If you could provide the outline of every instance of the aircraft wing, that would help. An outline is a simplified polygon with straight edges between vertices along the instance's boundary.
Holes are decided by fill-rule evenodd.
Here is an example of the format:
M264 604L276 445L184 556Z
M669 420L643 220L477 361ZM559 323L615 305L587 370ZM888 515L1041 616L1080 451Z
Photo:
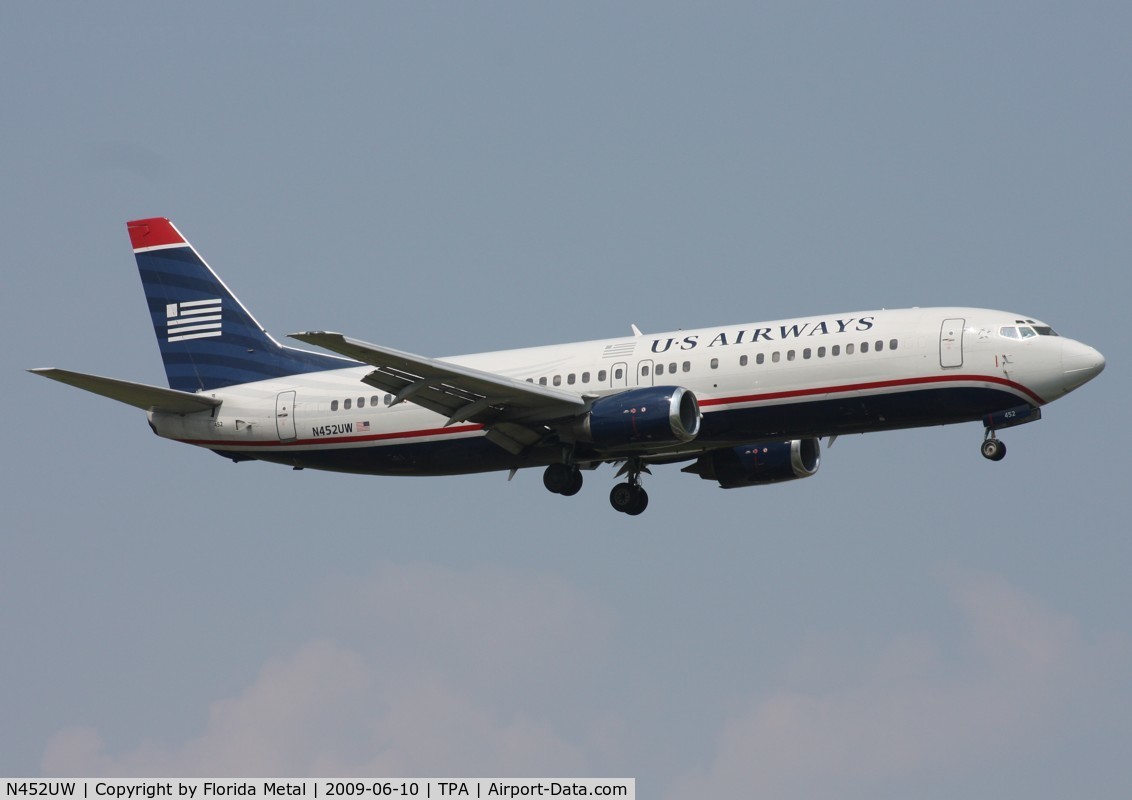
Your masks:
M489 429L488 435L493 441L506 437L520 444L511 446L501 441L496 442L514 452L541 439L546 431L537 430L543 422L575 416L586 409L588 403L577 395L436 359L429 358L349 338L339 333L314 331L290 334L291 338L327 349L375 367L374 371L363 377L363 382L394 395L394 403L409 401L447 417L447 424L468 421L482 424Z
M180 414L192 413L210 409L220 405L222 401L202 395L100 376L52 368L37 368L28 371L148 411L161 411Z

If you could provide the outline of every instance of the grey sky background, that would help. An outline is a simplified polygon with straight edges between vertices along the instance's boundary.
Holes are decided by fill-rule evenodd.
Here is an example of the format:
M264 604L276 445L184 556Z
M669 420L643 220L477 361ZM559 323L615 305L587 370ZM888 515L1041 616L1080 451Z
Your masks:
M0 550L0 774L66 776L635 776L640 797L1124 797L1132 780L1132 555L1127 522L1128 275L1132 252L1132 9L1110 3L608 4L7 4L0 11L4 276L0 305L9 332L0 374L8 398ZM639 519L613 513L607 501L613 471L599 469L572 500L545 492L538 471L430 480L352 477L225 460L153 437L140 412L21 372L50 365L159 384L165 381L123 222L142 216L169 216L272 334L323 328L433 356L686 327L908 305L981 305L1028 314L1102 350L1109 364L1100 379L1046 409L1044 421L1004 433L1011 452L1000 465L980 458L978 424L839 439L815 478L776 487L727 491L667 467L647 480L651 508Z

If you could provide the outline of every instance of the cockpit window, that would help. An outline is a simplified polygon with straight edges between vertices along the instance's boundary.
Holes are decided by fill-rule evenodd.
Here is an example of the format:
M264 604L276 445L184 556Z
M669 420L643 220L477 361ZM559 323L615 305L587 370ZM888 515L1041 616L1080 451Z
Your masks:
M1019 326L1018 330L1021 334L1022 338L1025 339L1031 338L1036 336L1034 329L1028 326Z
M1044 336L1059 336L1051 327L1045 326L1035 325L1034 329L1039 335Z
M1015 339L1019 339L1020 337L1017 327L1012 326L1002 326L999 331L1000 335L1006 338Z

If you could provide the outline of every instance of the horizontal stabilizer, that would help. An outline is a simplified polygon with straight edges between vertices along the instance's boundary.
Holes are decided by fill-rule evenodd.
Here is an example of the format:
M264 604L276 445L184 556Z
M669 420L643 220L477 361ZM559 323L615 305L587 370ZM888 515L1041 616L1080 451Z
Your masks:
M37 368L28 371L147 411L159 411L181 414L203 411L219 406L222 401L206 396L138 383L54 368Z

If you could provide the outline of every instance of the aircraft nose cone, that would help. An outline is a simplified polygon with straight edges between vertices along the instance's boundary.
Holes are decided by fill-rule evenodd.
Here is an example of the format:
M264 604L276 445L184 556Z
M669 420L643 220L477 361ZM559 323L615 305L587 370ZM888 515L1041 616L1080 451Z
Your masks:
M1102 372L1105 366L1105 360L1102 354L1094 348L1079 342L1069 340L1064 343L1062 357L1065 391L1070 391L1093 379Z

